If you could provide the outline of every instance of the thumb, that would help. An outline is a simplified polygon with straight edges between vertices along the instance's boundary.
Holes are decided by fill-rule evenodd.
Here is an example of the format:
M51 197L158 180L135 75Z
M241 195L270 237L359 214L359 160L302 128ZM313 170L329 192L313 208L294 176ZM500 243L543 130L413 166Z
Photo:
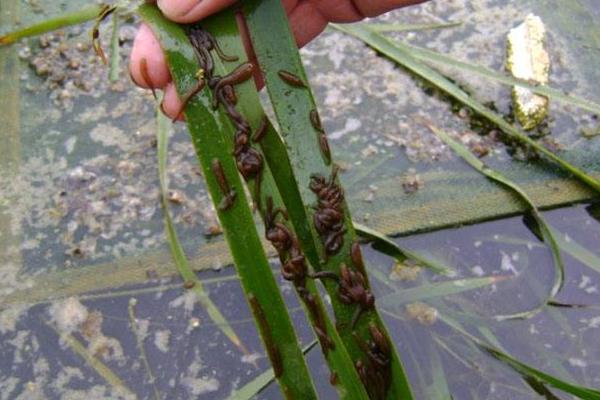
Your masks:
M157 5L166 17L178 23L190 23L198 21L223 9L235 3L237 0L158 0Z

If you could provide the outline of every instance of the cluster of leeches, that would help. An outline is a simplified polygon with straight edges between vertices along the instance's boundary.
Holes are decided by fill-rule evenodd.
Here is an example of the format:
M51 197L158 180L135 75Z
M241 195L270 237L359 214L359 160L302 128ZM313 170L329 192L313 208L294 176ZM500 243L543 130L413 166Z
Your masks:
M355 241L350 248L350 258L355 266L354 271L342 263L339 276L329 270L311 274L297 237L282 221L288 219L287 212L280 208L275 208L271 197L267 197L264 217L266 237L277 251L282 263L282 276L292 283L311 314L314 329L325 355L334 348L334 343L327 333L324 311L313 294L306 289L307 278L332 278L338 282L338 297L343 304L358 306L350 324L354 327L363 311L374 308L375 299L368 287L359 244ZM207 85L212 91L212 105L215 110L221 104L235 128L233 153L238 170L246 180L255 179L255 199L260 209L260 190L263 156L251 146L250 141L259 142L267 132L267 119L263 119L253 135L249 123L236 108L237 100L234 86L251 78L254 72L254 65L248 62L240 64L234 71L223 77L214 75L214 62L210 52L214 50L223 61L236 61L237 58L226 56L220 49L213 36L203 29L196 27L190 30L189 37L200 66L197 83L183 98L177 117L181 114L191 99ZM327 258L340 253L344 243L344 192L336 181L338 168L334 166L331 176L327 178L316 174L311 176L310 189L316 195L317 201L313 218L314 226L321 239ZM355 367L371 398L383 399L390 384L390 362L391 350L387 337L373 324L369 324L370 339L366 342L355 334L357 342L367 356L366 361L356 360ZM281 355L272 338L263 310L256 297L250 295L250 304L264 333L267 350L277 377L283 373ZM224 197L218 207L223 211L229 209L234 203L237 193L229 186L220 162L216 158L212 162L213 172ZM313 127L317 131L321 152L326 162L330 164L330 152L326 137L316 110L312 110L308 117ZM300 78L286 71L279 71L279 77L291 86L304 88L305 84ZM337 379L334 373L331 380L334 385Z

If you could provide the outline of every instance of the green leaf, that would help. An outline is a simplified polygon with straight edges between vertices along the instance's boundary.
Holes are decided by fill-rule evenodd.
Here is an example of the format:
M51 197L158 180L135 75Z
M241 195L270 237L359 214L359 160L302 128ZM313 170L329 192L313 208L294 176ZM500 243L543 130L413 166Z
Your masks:
M158 166L161 200L164 216L165 228L170 249L176 267L179 273L186 285L193 285L192 289L201 305L207 312L212 321L216 324L232 343L237 347L245 354L250 354L240 339L221 312L210 298L202 283L190 266L184 251L183 247L180 242L169 211L167 166L168 146L168 137L171 126L171 121L157 108L157 144Z
M410 259L414 261L420 266L430 269L436 273L446 275L453 273L452 269L436 261L428 259L415 252L399 246L386 235L366 226L355 222L354 227L358 235L373 242L373 248L389 256L394 258L399 262L403 262L407 259Z
M270 368L239 389L235 390L228 398L228 400L248 400L252 399L272 383L275 379L274 373L272 368ZM315 340L303 349L303 353L306 354L319 343Z
M208 95L193 97L185 111L186 120L214 205L224 204L232 198L232 191L235 191L235 198L229 207L217 207L217 213L232 255L245 294L250 305L262 339L274 367L280 374L278 380L284 393L291 398L313 399L317 396L288 313L271 270L254 223L251 210L244 192L244 188L232 155L232 149L225 135L220 115L213 110ZM155 5L144 4L137 10L145 23L149 25L160 42L178 93L182 97L195 86L199 65L183 27L165 19ZM227 34L235 24L235 20L224 22L221 33Z

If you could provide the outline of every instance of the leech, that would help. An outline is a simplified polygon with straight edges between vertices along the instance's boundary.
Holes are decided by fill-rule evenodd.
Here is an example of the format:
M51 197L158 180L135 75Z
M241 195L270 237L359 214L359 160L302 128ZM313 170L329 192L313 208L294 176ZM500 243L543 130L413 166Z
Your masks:
M306 87L305 83L297 76L289 72L284 70L280 70L278 73L279 77L284 81L289 84L296 87Z
M148 69L147 59L145 58L141 58L140 63L140 72L145 85L150 87L149 88L151 89L154 99L157 100L156 90L155 89L154 84L149 74Z
M264 137L267 132L267 128L268 120L266 116L263 116L260 123L253 136L252 139L255 142L260 142Z
M211 168L222 193L224 197L218 206L219 210L224 211L230 208L233 204L236 196L236 192L231 189L224 172L222 165L219 160L215 158L212 160L212 164Z
M310 111L309 115L311 123L314 129L318 131L319 132L324 132L320 119L319 115L317 111L317 110L314 109Z
M259 326L266 349L273 368L275 378L280 377L283 373L283 364L280 351L279 350L273 339L273 335L263 309L257 299L253 294L250 294L248 298L254 315Z
M328 165L331 161L331 156L330 149L326 135L324 133L320 133L319 136L319 144L321 152L324 157Z
M205 80L201 78L190 91L185 94L181 101L181 105L177 112L175 117L171 120L174 122L182 115L190 101L204 88L205 84Z
M330 375L330 377L329 381L332 386L336 386L338 383L338 376L336 372L332 372Z
M218 106L218 97L216 94L218 94L227 86L234 86L243 82L247 80L252 77L254 70L254 65L249 62L241 64L237 67L230 73L222 78L218 79L214 85L213 92L215 95L213 95L213 109L216 109ZM211 81L208 85L213 86Z
M361 249L358 241L355 240L352 244L351 247L351 253L350 251L351 260L356 269L359 271L366 277L366 274L365 267L361 252Z

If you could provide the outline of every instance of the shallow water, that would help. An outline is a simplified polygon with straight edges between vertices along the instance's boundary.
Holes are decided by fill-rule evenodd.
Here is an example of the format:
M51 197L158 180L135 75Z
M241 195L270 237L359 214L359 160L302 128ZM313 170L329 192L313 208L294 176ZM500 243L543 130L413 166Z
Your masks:
M218 229L184 127L175 128L169 154L170 186L183 201L171 207L189 257L206 283L212 297L249 349L246 356L228 342L176 276L166 247L159 204L152 99L148 92L133 88L125 75L112 86L105 78L106 72L86 48L87 30L75 27L45 43L35 39L16 46L15 65L2 64L2 96L21 102L18 110L5 112L2 168L5 172L0 179L0 303L0 398L153 398L224 398L269 367L221 237L209 234ZM411 266L399 269L393 260L365 246L375 293L418 399L526 399L539 397L519 374L481 350L459 328L499 348L523 362L580 386L600 387L598 362L600 227L590 193L547 165L512 161L501 143L489 140L489 129L476 129L474 118L463 118L452 102L350 37L331 30L302 51L337 161L346 169L343 175L355 220L389 234L400 234L396 241L452 268L453 274L443 277ZM548 25L552 64L551 85L598 102L597 70L588 65L600 56L597 46L600 32L584 29L600 19L594 0L573 2L572 15L551 12L564 3L459 0L433 3L387 14L379 21L413 23L463 21L460 27L391 34L395 38L501 71L504 60L504 34L532 10L540 14ZM557 302L592 306L580 308L547 307L530 319L499 321L493 317L536 308L549 292L555 273L550 252L515 214L523 207L508 194L467 167L417 121L426 117L466 144L484 143L491 151L483 161L508 173L543 206L560 208L543 214L557 231L566 263L566 280ZM582 139L580 130L598 123L593 115L553 102L547 134L567 149L566 158L598 175L600 138ZM482 101L493 101L500 113L510 113L510 89L448 68L447 73ZM318 348L307 354L321 398L335 398ZM313 339L291 286L279 278L304 345ZM77 351L78 343L114 373L103 377ZM121 29L123 60L131 44L134 27L127 25ZM258 398L281 399L277 385L272 383ZM26 21L44 18L23 5L20 18ZM119 378L132 393L119 393L110 383ZM409 194L404 183L419 182L417 191ZM560 391L551 389L558 398L571 398ZM55 13L58 3L42 7ZM564 207L574 201L585 203Z

